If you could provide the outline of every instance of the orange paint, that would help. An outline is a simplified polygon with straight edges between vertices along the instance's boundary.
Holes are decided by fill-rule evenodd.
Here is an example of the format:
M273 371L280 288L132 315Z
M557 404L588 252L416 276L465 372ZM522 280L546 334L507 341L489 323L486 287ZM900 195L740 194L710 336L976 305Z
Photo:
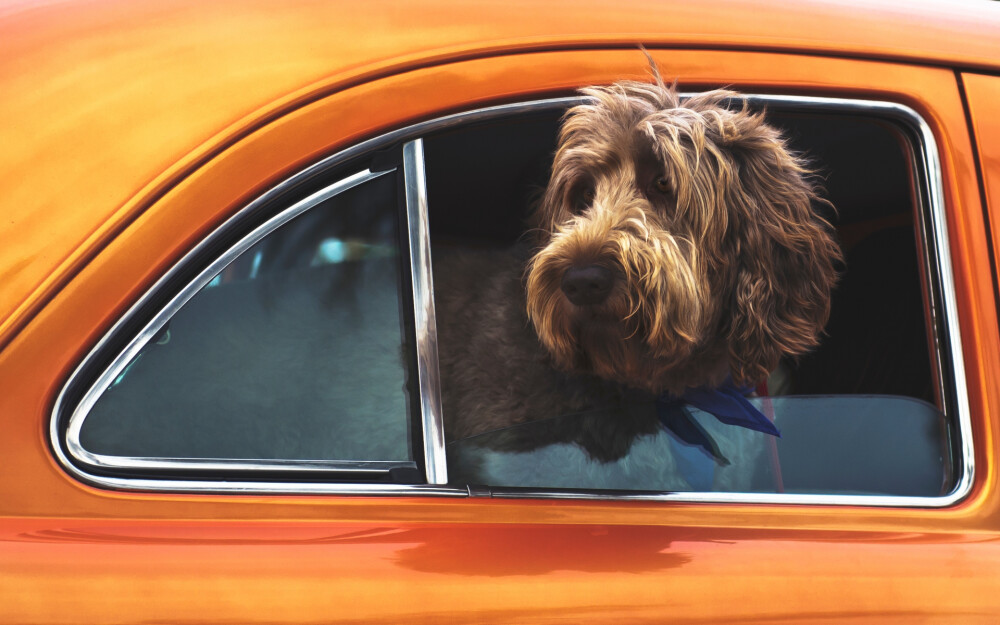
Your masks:
M281 622L362 621L376 623L415 622L466 623L471 617L465 610L475 608L474 622L651 622L668 615L684 622L754 622L789 619L797 622L948 619L959 613L968 622L989 622L996 608L990 580L980 573L996 561L1000 547L997 537L959 536L945 542L938 536L911 533L696 530L673 527L491 525L475 526L434 525L383 527L335 524L161 523L68 522L52 525L24 521L8 525L5 571L18 570L16 577L0 573L6 608L12 622L81 622L130 619L141 613L159 614L161 621L208 623L224 615L234 622L254 622L263 614L278 615ZM949 584L935 565L945 557L953 559L954 584ZM64 615L69 603L77 610L70 619ZM39 563L64 562L57 568ZM88 595L100 601L80 601Z
M122 2L0 10L0 115L5 121L0 180L0 623L165 622L665 622L872 622L898 620L989 623L1000 613L1000 515L996 463L1000 426L1000 339L982 196L992 222L1000 204L1000 126L992 109L1000 99L1000 78L963 73L985 184L981 195L968 124L954 68L1000 69L995 37L1000 17L991 7L969 21L961 12L904 3L868 11L842 3L749 5L724 1L716 5L575 2L573 9L501 5L462 10L440 4L357 6L300 2L247 5ZM880 99L910 105L928 121L938 142L976 449L977 475L973 495L951 509L931 510L588 501L156 494L103 491L70 479L53 459L46 436L52 404L68 374L117 317L193 244L274 182L364 138L453 111L571 92L582 85L645 75L645 62L632 42L645 41L667 77L678 77L682 90L727 85L749 92Z

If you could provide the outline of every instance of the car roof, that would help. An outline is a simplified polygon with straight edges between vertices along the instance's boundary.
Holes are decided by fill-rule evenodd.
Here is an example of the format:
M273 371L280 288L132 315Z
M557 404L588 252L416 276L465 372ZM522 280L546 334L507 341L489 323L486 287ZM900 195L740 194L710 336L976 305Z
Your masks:
M513 52L601 47L694 47L796 52L911 62L989 72L1000 70L1000 3L977 0L958 2L871 2L867 0L804 2L800 0L742 1L584 0L542 3L530 0L467 3L444 0L340 2L301 0L266 2L181 0L40 2L0 2L0 201L0 346L4 345L79 267L142 208L137 197L153 197L165 187L171 167L196 153L208 154L259 121L307 100L316 91L432 64Z

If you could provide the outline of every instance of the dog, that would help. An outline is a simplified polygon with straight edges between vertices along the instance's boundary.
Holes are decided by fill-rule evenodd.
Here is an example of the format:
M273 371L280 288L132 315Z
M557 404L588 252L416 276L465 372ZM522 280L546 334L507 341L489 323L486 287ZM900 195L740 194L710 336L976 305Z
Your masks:
M566 454L585 452L586 465L599 472L626 456L645 471L656 464L654 490L691 488L693 480L676 478L678 462L651 448L649 461L637 462L629 450L661 432L663 398L683 398L693 390L741 387L763 381L782 359L802 355L817 345L830 311L830 298L841 256L830 225L812 207L821 200L804 159L790 150L781 134L731 90L714 90L682 100L653 67L653 82L625 81L582 89L586 101L568 110L563 119L549 181L533 216L534 228L526 243L506 251L435 255L435 283L443 412L455 479L495 484L560 486L559 479L517 462L519 452L547 453L547 468L576 462ZM701 418L696 427L725 453L715 453L719 467L743 455L758 463L763 446L759 434ZM716 489L747 489L746 465L738 462L741 475L714 478ZM515 452L510 462L483 450ZM626 487L635 488L634 476L625 476Z

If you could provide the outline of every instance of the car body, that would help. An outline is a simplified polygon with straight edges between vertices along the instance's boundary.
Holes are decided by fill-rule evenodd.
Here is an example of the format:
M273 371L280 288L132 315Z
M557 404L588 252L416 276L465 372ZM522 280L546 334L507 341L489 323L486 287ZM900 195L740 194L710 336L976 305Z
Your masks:
M1000 7L993 3L732 2L418 3L243 3L161 0L14 4L0 8L0 116L3 120L0 193L0 623L163 622L687 622L994 622L1000 614L1000 451L1000 337L993 216L1000 208L1000 43ZM274 214L261 208L293 187L371 150L406 142L398 167L410 173L421 136L536 105L549 112L582 86L648 77L641 43L682 92L731 86L793 116L811 105L836 114L860 110L884 127L889 115L914 134L900 159L919 198L911 229L923 243L920 271L935 365L935 403L953 423L954 473L938 496L737 495L511 490L449 485L441 453L413 461L418 478L369 484L310 476L302 465L276 479L274 466L137 466L85 465L65 441L67 423L95 368L123 377L128 359L102 369L138 335L149 341L166 325L145 325L167 298L208 284L210 265L237 239L244 250L260 239L245 238ZM419 237L413 240L414 300L432 295ZM434 366L420 363L422 392L412 399L434 413ZM433 354L433 321L416 317L419 359ZM426 447L443 446L443 433L424 420Z

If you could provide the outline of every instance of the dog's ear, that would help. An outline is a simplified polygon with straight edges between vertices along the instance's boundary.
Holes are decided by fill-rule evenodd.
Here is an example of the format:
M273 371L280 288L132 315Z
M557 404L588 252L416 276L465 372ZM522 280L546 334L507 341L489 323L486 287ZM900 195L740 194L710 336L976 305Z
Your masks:
M547 244L558 221L558 216L569 192L566 178L553 169L549 182L543 191L537 195L531 206L526 223L528 230L530 242L537 247L541 247Z
M585 107L574 107L564 115L557 142L558 148L550 164L550 176L545 188L538 194L531 206L526 223L528 229L530 242L538 248L546 245L554 232L558 223L564 218L564 207L572 201L572 197L574 180L578 177L581 164L579 157L568 143L579 141L580 130L576 118L583 114L577 110Z
M732 284L730 325L728 332L731 368L735 379L743 383L753 383L764 379L783 357L803 354L816 346L829 316L831 291L836 281L841 254L829 224L814 211L814 204L821 204L803 161L788 150L778 131L764 122L762 114L749 114L745 110L727 119L720 138L732 160L731 184L723 185L721 200L731 215Z

